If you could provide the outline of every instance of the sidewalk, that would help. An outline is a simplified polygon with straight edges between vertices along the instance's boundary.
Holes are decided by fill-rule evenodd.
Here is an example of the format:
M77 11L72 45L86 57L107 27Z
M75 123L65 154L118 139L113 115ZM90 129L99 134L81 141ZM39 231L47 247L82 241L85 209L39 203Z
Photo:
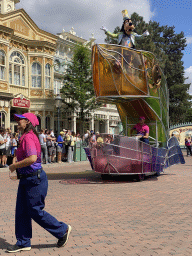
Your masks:
M72 231L67 245L63 248L56 248L57 239L44 230L33 221L33 227L32 250L28 252L21 252L21 254L33 256L35 255L74 256L78 255L85 256L110 256L129 255L133 256L178 255L183 256L192 254L192 209L191 205L192 189L192 157L186 157L186 165L176 165L166 170L164 174L158 177L148 177L142 182L135 182L130 179L123 178L119 180L102 181L99 175L92 172L89 162L78 162L70 164L65 163L59 164L44 165L44 169L47 173L49 181L49 188L47 197L45 210L52 214L61 221L64 221L72 226ZM0 255L6 255L5 250L8 244L14 244L16 241L14 234L14 224L15 204L18 181L10 181L8 174L8 167L0 172Z
M81 166L82 169L84 165L85 166L89 166L89 161L80 161L78 162L71 162L73 163L64 162L60 163L60 164L56 162L55 163L47 164L42 164L43 169L47 171L52 171L50 170L54 169L54 171L60 171L62 169L63 171L63 168L67 167L67 171L71 171L71 170L75 171L76 167L77 166ZM9 168L7 167L5 168L0 168L0 172L9 172Z

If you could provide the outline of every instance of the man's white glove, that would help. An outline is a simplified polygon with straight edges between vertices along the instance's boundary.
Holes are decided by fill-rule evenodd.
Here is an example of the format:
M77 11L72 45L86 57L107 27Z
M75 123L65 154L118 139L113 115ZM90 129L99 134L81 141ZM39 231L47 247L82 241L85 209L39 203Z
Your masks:
M109 31L108 30L106 27L102 26L103 27L99 28L105 32Z
M150 35L147 29L143 34L145 36L146 36Z

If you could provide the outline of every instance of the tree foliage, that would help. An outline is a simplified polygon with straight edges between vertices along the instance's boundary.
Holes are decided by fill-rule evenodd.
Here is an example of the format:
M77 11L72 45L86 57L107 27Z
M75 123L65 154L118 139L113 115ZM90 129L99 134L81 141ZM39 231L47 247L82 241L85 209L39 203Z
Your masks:
M183 32L176 34L174 26L170 27L166 25L167 26L161 26L158 22L154 21L150 21L147 23L142 19L144 18L136 13L131 14L131 19L135 27L135 32L141 35L144 31L148 30L150 34L149 36L137 39L137 43L136 48L139 50L144 50L152 52L157 58L166 78L169 91L170 115L170 124L174 124L188 121L192 121L191 111L191 101L192 97L189 93L190 84L186 84L184 74L184 68L182 59L184 50L187 45L185 36ZM108 43L112 43L112 41L108 36L105 41ZM119 27L115 27L114 33L121 30Z
M64 85L61 91L63 101L69 110L70 108L72 112L77 112L80 119L83 123L85 120L87 115L94 109L98 108L98 103L96 103L96 99L94 94L94 90L92 81L91 62L91 54L90 50L86 47L82 45L77 45L74 50L72 61L68 64L66 72L64 76Z

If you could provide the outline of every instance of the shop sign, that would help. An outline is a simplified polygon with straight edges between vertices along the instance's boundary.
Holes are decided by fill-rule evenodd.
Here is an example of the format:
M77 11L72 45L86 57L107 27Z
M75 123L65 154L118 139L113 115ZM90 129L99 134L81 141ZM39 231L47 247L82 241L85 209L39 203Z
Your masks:
M30 108L30 100L26 100L28 99L17 97L19 98L14 98L12 101L12 105L13 107L26 108Z

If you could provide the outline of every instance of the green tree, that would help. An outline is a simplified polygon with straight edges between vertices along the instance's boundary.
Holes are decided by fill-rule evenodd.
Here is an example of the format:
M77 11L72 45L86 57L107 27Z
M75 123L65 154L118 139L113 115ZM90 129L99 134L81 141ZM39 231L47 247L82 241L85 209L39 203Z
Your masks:
M188 94L189 84L175 84L171 86L169 90L170 98L170 118L171 124L176 124L186 122L191 120L191 118L189 115L191 112L191 101L190 103L191 96Z
M145 37L137 39L136 37L137 46L135 47L139 50L143 50L152 52L157 58L162 69L163 70L165 69L165 65L167 58L168 58L163 49L163 41L162 36L164 28L165 27L158 25L160 24L154 21L149 21L149 23L145 23L145 22L142 17L137 14L138 13L133 13L131 16L132 21L136 28L135 32L136 32L140 35L142 35L144 31L148 30L150 34L150 36Z
M189 89L190 85L185 83L186 78L184 76L184 68L182 59L183 55L183 51L187 45L186 43L186 39L183 32L176 34L174 30L174 26L172 27L165 26L163 32L163 49L165 53L168 57L166 61L165 66L164 73L166 77L170 95L169 99L170 103L170 123L173 124L189 121L188 118L189 113L191 110L191 101L192 97L189 93Z
M85 46L81 45L77 45L74 50L72 61L68 64L66 72L64 76L64 85L62 89L61 88L61 93L63 101L68 109L71 109L72 112L77 112L82 125L81 126L82 132L83 134L84 125L87 115L89 115L91 111L99 107L94 94L94 90L92 81L91 60L91 53L89 49Z
M164 26L160 26L156 21L150 21L147 23L142 19L144 18L136 13L131 14L131 19L135 27L135 32L141 35L145 30L149 30L150 36L145 37L137 39L136 42L137 43L136 48L139 50L144 50L149 51L154 53L157 58L166 78L169 91L170 115L170 124L188 121L192 119L190 116L191 112L191 101L192 97L189 93L190 84L185 84L184 69L182 58L183 56L183 52L186 46L186 39L183 32L179 33L180 34L175 33L175 27ZM107 37L108 42L110 42L108 39Z

